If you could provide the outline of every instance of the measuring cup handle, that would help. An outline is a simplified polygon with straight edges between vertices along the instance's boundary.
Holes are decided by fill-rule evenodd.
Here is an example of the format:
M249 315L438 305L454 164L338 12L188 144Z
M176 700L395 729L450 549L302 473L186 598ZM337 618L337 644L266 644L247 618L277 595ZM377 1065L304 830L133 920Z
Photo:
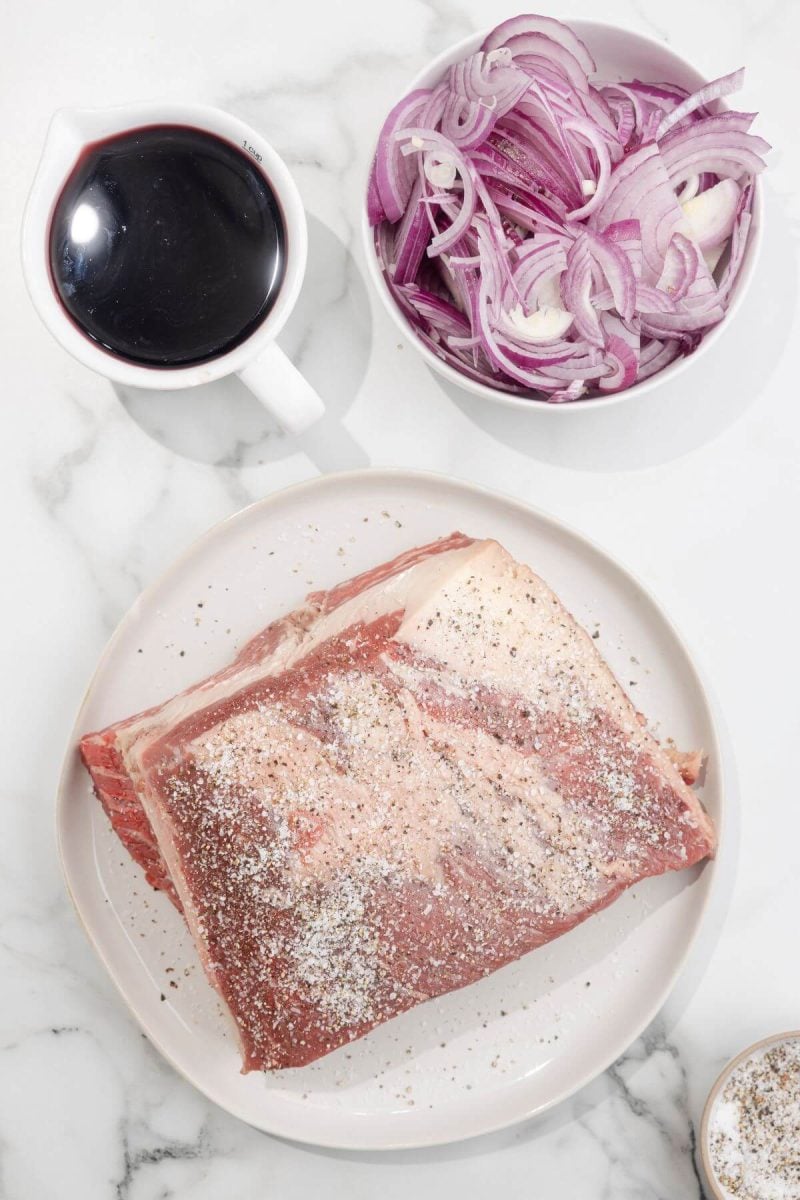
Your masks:
M249 364L238 372L239 377L261 402L285 430L294 434L302 433L324 415L325 408L320 397L281 349L273 342L268 346Z

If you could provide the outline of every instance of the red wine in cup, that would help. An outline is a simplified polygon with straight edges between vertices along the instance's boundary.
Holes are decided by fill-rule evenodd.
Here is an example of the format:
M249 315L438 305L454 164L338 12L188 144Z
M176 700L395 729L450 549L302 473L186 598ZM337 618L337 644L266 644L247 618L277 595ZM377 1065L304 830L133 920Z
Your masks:
M54 288L71 319L89 338L119 358L148 367L181 368L209 361L241 344L266 318L278 295L285 272L286 235L278 198L252 156L225 140L203 130L175 125L159 125L127 131L87 147L74 167L56 203L49 231L49 262Z

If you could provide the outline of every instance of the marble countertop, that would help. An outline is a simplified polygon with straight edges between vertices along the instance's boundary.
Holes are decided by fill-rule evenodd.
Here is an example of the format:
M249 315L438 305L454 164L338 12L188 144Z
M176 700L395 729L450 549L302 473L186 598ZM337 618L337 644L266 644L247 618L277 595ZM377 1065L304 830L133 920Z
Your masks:
M366 284L356 218L367 157L378 117L424 60L457 38L510 13L498 0L397 0L389 7L360 0L176 5L145 0L134 8L86 0L78 7L32 0L5 31L2 91L3 188L0 197L4 430L0 445L0 501L3 510L2 665L7 712L1 728L0 894L0 1194L7 1200L121 1200L332 1197L485 1196L634 1200L686 1200L702 1195L693 1158L702 1100L723 1061L753 1039L799 1024L800 956L795 952L800 880L800 813L790 763L798 732L797 517L800 494L800 408L792 347L798 343L797 283L800 180L796 131L796 68L800 7L787 0L607 0L601 16L666 41L710 76L748 64L742 107L761 110L759 130L773 143L762 260L746 300L727 332L691 372L629 407L550 418L493 408L438 381L399 336ZM598 540L638 573L670 611L710 679L725 738L732 813L715 906L678 989L647 1033L607 1074L543 1119L465 1145L389 1155L315 1151L260 1135L208 1103L161 1060L129 1016L84 937L62 885L53 831L54 793L67 735L93 665L113 627L142 588L209 524L273 490L315 474L372 464L410 466L459 475L549 509ZM16 242L23 206L52 107L96 106L162 97L214 102L259 127L290 163L310 216L310 262L301 303L280 341L328 402L327 418L302 439L282 435L236 380L166 398L115 388L69 359L41 326L23 289ZM570 15L598 16L590 0L572 0Z

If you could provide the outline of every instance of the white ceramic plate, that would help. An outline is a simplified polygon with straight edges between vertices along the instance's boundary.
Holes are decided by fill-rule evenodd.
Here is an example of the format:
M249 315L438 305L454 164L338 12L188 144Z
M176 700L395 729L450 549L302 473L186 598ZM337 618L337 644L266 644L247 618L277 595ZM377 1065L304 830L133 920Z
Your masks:
M209 1098L255 1127L301 1141L347 1148L394 1148L442 1143L488 1132L544 1110L579 1089L617 1058L655 1015L673 984L700 923L712 884L713 864L645 882L571 933L467 989L420 1006L306 1069L241 1076L236 1045L181 919L166 899L150 889L111 831L73 749L62 772L58 811L60 843L66 882L91 940L142 1029L171 1063ZM687 650L663 613L635 579L601 550L553 518L519 503L455 480L412 472L366 471L317 479L266 498L212 529L136 602L110 640L76 721L73 738L156 703L227 663L237 647L273 618L294 606L310 588L327 587L414 545L459 528L475 536L495 536L550 583L585 627L599 630L599 647L658 733L686 748L704 746L710 757L702 798L719 828L722 799L719 750L709 706Z

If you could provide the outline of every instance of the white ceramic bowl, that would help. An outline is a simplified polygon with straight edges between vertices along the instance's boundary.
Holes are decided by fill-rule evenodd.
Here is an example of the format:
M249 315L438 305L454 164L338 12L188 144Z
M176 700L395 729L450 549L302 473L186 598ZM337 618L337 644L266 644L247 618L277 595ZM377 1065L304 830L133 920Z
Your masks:
M710 1200L730 1200L730 1194L719 1183L711 1163L710 1137L712 1130L712 1115L718 1096L738 1066L757 1054L783 1042L800 1040L800 1030L793 1030L788 1032L769 1036L760 1040L746 1048L728 1062L714 1083L705 1105L701 1121L700 1138L700 1155Z
M379 296L403 336L407 338L432 369L455 385L490 401L518 409L544 409L559 414L603 407L638 397L683 373L714 345L738 308L751 280L760 248L763 205L760 180L756 177L752 213L753 220L742 265L724 319L707 332L694 353L676 360L657 374L623 391L561 404L507 393L472 380L442 360L421 341L392 298L379 265L364 202L362 210L362 226L368 271ZM692 65L668 48L649 38L609 24L582 20L566 20L567 24L585 41L597 63L597 77L611 82L637 77L650 82L671 81L694 92L707 81ZM451 65L478 50L489 31L485 30L466 37L439 55L411 81L402 94L435 85ZM720 102L718 108L728 107Z

